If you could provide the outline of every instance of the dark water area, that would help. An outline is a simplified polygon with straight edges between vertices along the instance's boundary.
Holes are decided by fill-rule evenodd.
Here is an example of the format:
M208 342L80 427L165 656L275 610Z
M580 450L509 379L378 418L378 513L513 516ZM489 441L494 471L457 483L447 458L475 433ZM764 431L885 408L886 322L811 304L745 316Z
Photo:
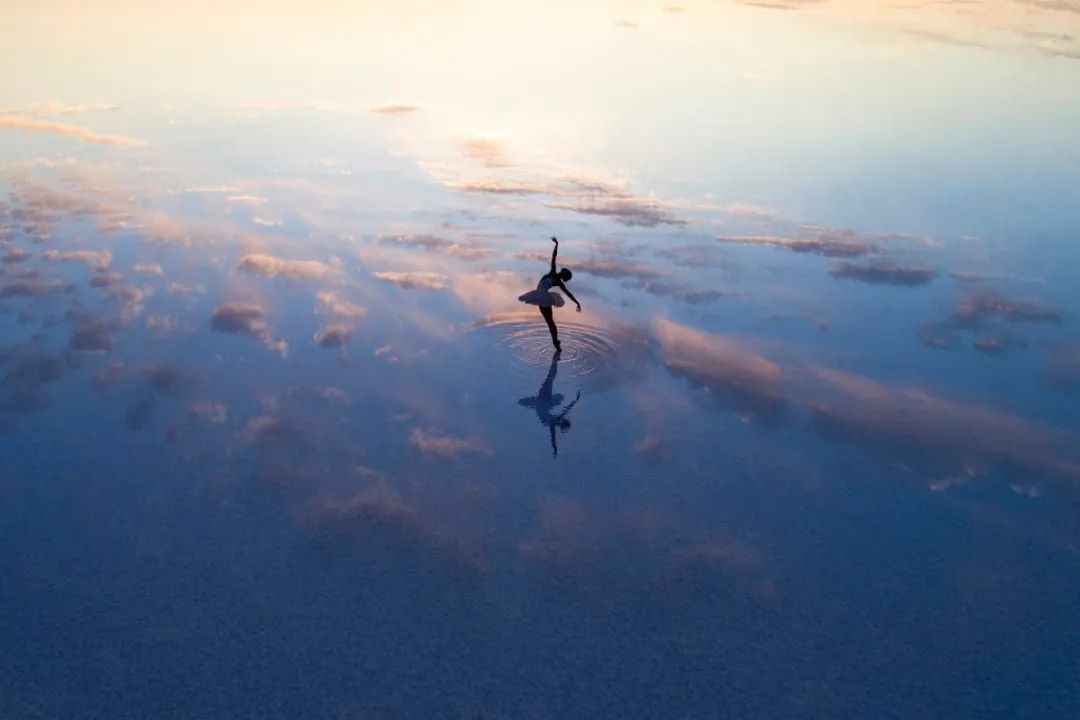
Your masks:
M326 291L320 278L254 277L265 304L225 302L230 283L203 271L203 294L169 296L166 273L138 281L140 311L91 284L103 271L49 264L17 228L10 245L39 253L20 265L74 288L28 304L32 320L9 314L4 366L2 622L6 716L23 717L617 717L1024 716L1037 696L1040 718L1075 713L1079 604L1073 431L818 363L770 319L756 340L720 332L731 310L700 315L696 326L634 311L614 319L558 311L565 351L556 357L539 313L529 308L470 316L441 289L401 287L350 269ZM353 318L342 347L322 347L325 322L310 308L345 303L345 291L386 310ZM136 267L141 247L122 240L109 268ZM231 257L225 275L242 275L245 260ZM161 312L174 319L164 331L147 320ZM909 356L933 355L908 337Z

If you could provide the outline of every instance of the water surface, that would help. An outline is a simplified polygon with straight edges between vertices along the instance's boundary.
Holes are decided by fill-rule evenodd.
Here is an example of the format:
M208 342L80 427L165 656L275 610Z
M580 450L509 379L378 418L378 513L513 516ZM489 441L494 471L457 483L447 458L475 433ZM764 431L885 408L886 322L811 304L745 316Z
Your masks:
M0 718L1072 718L1080 714L1080 345L1076 272L1080 223L1080 6L1031 0L959 3L799 2L439 3L157 4L115 2L94 7L53 0L11 10L0 39L0 553ZM539 313L515 300L546 272L553 234L584 310L556 309L565 350L556 358Z

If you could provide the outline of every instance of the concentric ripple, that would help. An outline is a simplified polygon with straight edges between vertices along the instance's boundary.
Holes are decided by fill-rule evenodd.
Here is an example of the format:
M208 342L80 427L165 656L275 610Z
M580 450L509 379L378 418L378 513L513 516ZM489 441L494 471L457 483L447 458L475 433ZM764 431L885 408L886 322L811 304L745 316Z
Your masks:
M621 376L641 353L642 345L641 339L619 329L610 329L578 322L559 320L558 325L562 351L559 364L559 377L588 379L605 384L619 384L615 376ZM530 369L548 367L553 357L552 341L546 325L538 315L533 313L514 313L488 317L478 323L478 327L501 330L500 343L509 350L517 366Z

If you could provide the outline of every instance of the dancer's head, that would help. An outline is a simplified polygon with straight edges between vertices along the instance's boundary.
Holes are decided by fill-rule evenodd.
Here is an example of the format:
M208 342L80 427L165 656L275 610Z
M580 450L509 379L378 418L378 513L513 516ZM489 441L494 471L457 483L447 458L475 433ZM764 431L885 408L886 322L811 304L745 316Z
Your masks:
M571 280L573 275L571 271L567 268L564 268L559 271L558 276L561 281L565 283Z

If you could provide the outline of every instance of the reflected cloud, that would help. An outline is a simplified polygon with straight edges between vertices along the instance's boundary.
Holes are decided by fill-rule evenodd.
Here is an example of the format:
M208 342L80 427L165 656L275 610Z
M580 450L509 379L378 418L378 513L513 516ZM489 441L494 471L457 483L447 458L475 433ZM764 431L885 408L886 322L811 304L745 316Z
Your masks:
M263 413L250 418L236 434L240 447L247 451L262 467L265 473L269 467L271 473L285 473L296 475L296 470L303 465L303 460L313 449L317 441L323 439L324 431L293 412L286 412L275 397L263 397Z
M688 545L678 527L663 509L658 507L630 508L624 507L606 511L586 507L580 499L557 496L541 500L537 530L518 541L517 558L522 569L538 579L563 590L578 592L596 591L597 597L608 598L613 593L662 591L668 597L685 597L705 591L714 599L717 591L745 596L772 597L777 591L761 554L746 544L730 537L718 536Z
M446 187L468 193L496 195L546 195L561 196L567 192L564 188L554 185L536 182L510 181L468 181L459 183L448 183Z
M647 435L634 445L634 451L642 457L651 462L660 462L666 458L666 453L663 441L655 435Z
M0 381L0 412L7 414L28 415L42 411L51 403L45 391L46 386L63 378L71 367L77 362L72 355L65 353L54 354L47 351L41 337L34 337L27 341L0 348L0 363L4 368L4 374Z
M326 498L313 501L305 511L303 517L305 524L316 530L350 534L365 531L399 533L410 538L431 539L433 535L430 524L417 509L405 503L398 494L384 482L380 482L361 491L347 500L337 500Z
M207 291L203 285L189 285L179 282L173 281L168 284L166 288L166 292L171 295L194 295L203 294Z
M423 110L420 106L404 104L384 105L371 108L372 114L391 116L402 116L412 114Z
M357 320L365 317L367 313L365 308L348 300L341 298L336 292L328 290L322 290L317 293L316 297L322 309L328 314L334 317L346 319Z
M921 286L927 284L941 276L936 269L924 266L910 265L902 265L892 262L878 261L869 263L858 264L847 262L834 264L829 271L830 275L837 278L851 279L870 284L880 284L906 286Z
M682 284L668 281L646 281L631 285L655 296L673 299L695 306L710 304L724 298L737 297L738 293L727 292L715 289L701 290L696 290Z
M112 284L107 287L106 296L109 300L122 304L121 317L127 320L142 313L144 308L143 303L149 293L141 288L123 284Z
M738 4L773 10L797 10L806 7L819 4L827 0L731 0Z
M491 449L479 440L462 438L449 435L444 435L426 431L418 427L414 427L409 438L409 446L423 453L437 455L449 458L464 454L471 454L492 455Z
M476 313L497 313L521 306L517 298L522 288L530 285L529 281L517 273L506 271L488 271L477 273L455 273L451 280L451 290L458 301L465 307Z
M1060 310L1039 300L1030 298L1011 298L996 291L976 286L975 290L965 296L946 320L922 325L917 332L923 344L930 347L946 349L955 347L957 333L999 329L998 333L974 340L973 347L978 351L992 355L999 355L1009 350L1026 348L1027 344L1011 332L1003 329L1002 325L1061 325L1065 319Z
M943 32L926 29L918 29L910 28L903 31L910 36L957 47L975 48L982 49L989 49L991 46L983 42L971 38Z
M178 317L169 315L155 314L147 315L146 322L146 328L159 337L163 337L175 331L181 327L181 323Z
M884 449L889 445L912 449L924 460L943 467L955 466L976 467L985 462L1006 462L1030 469L1048 472L1080 481L1080 464L1061 456L1064 451L1078 447L1077 438L1056 429L983 407L944 399L916 388L894 386L842 371L817 368L812 373L823 382L826 393L808 403L814 420L829 430L841 432L846 439Z
M341 325L330 325L320 330L315 336L315 340L319 347L326 349L331 349L342 348L346 346L351 338L352 332L349 327Z
M239 270L246 273L270 278L279 277L302 280L311 280L324 279L338 272L338 266L312 260L289 260L265 254L249 254L241 258L237 266Z
M546 203L546 207L564 210L582 214L602 216L629 227L655 227L659 225L687 225L687 221L677 217L663 207L655 200L643 198L628 198L624 199L615 199L599 202L586 202L582 201L572 202Z
M227 407L224 404L205 401L196 401L189 404L188 411L190 416L197 419L214 424L222 424L226 422L228 415Z
M876 252L878 248L874 245L861 239L853 231L832 235L825 234L812 238L794 238L771 235L758 235L722 236L715 238L718 242L726 244L770 247L790 250L794 252L821 255L827 257L854 257Z
M88 197L67 183L61 188L54 187L20 176L12 185L10 192L12 207L8 214L10 221L37 242L44 242L50 239L58 223L64 220L96 219L100 229L110 230L125 226L131 216L126 201L110 196L104 201L100 196Z
M682 226L690 223L674 214L675 205L651 196L644 197L636 196L623 184L600 179L585 177L568 172L553 172L544 168L521 168L519 177L514 179L438 180L445 187L469 194L504 196L539 196L546 199L545 207L587 215L603 217L629 227L655 227L661 225ZM491 157L490 162L499 162L502 155L495 156L489 151L483 157Z
M114 346L116 333L118 328L116 324L105 319L89 315L79 315L75 318L75 331L69 341L69 347L73 350L83 352L103 352L111 350Z
M671 553L666 573L665 584L669 590L676 589L684 592L699 591L733 590L771 599L776 593L775 581L763 573L763 562L755 551L747 545L731 538L718 537L687 547L676 549Z
M719 268L729 274L737 273L740 269L739 264L727 256L714 246L706 245L681 245L656 249L655 254L667 260L676 266L692 268Z
M1004 355L1014 350L1022 350L1028 348L1028 344L1020 338L1010 334L1005 333L996 335L974 339L973 346L975 350L986 355L995 357Z
M172 245L186 247L191 245L191 235L185 226L175 218L159 213L150 213L140 218L139 226L147 242L151 244Z
M495 140L480 138L471 138L461 141L459 145L462 155L467 158L481 162L486 168L500 168L509 166L506 155L506 149L503 144Z
M1080 14L1080 3L1076 0L1016 0L1021 4L1041 9L1066 13L1075 13Z
M932 465L939 474L955 470L958 463L968 468L1000 462L1080 481L1080 463L1070 457L1080 445L1080 438L1069 432L977 405L949 400L914 387L892 385L843 371L818 367L807 368L808 376L795 367L788 372L733 338L705 333L661 318L653 323L663 364L670 371L709 393L708 398L726 408L753 418L776 419L787 403L807 410L815 427L880 452L892 453L900 449L909 460ZM1072 358L1066 350L1066 364Z
M98 288L105 287L109 287L123 280L123 276L119 273L110 272L99 269L94 272L89 281L89 286Z
M265 312L261 306L251 303L234 302L223 304L216 308L211 317L211 328L218 332L243 335L253 338L283 355L287 349L287 343L283 340L275 340L271 335L265 317Z
M47 250L42 256L44 260L51 262L82 263L97 268L106 268L112 263L112 252L100 250Z
M1040 277L1012 275L1005 273L988 273L957 271L952 271L948 275L955 280L962 283L980 283L996 281L1005 281L1019 283L1026 283L1043 285L1048 284L1046 280Z
M972 294L962 300L950 318L950 322L957 327L968 328L979 327L992 320L1000 319L1013 323L1024 323L1037 324L1041 323L1060 324L1064 318L1059 310L1038 300L1027 298L1010 298L994 291L985 291Z
M116 105L104 103L71 105L55 102L33 102L18 108L8 108L0 109L0 115L30 115L42 117L47 116L60 116L110 111L118 109Z
M428 251L450 255L465 260L479 260L489 258L499 254L498 250L494 248L471 245L464 245L438 236L427 234L419 235L401 235L383 236L382 241L389 244L411 248L417 248Z
M1075 45L1075 34L1062 32L1062 23L1075 23L1070 17L1080 12L1080 7L1070 0L933 0L903 4L883 2L845 3L829 3L824 0L732 0L740 4L776 10L795 10L818 7L822 16L845 22L858 19L880 25L904 36L923 39L948 46L998 51L1030 50L1047 57L1080 59L1080 47Z
M261 207L269 203L269 199L265 197L250 195L230 195L226 197L226 202L233 204L242 205L253 208Z
M70 137L81 141L128 148L136 148L146 146L146 142L137 138L99 133L85 127L52 121L6 115L0 114L0 129L5 128L34 133L47 133Z
M711 400L750 418L769 421L777 419L784 409L783 372L779 366L734 338L702 332L668 320L659 319L654 322L654 331L660 346L663 365L674 375L685 378L692 384L706 391Z
M125 414L125 426L132 431L142 430L150 423L162 398L174 398L191 385L191 381L170 365L160 365L145 368L139 371L144 380L136 390L134 397Z
M644 281L661 278L668 274L643 263L621 258L602 258L573 261L567 261L575 272L581 272L603 278L631 278Z
M32 257L33 254L20 248L10 248L1 261L5 265L17 264L26 261Z
M347 539L378 547L389 542L401 548L418 551L427 556L447 561L456 568L483 575L491 571L479 548L474 547L407 499L384 480L380 480L345 500L323 497L312 500L300 515L301 523L312 532L325 538Z
M156 263L151 263L137 262L133 268L133 272L137 274L145 274L163 277L164 273L162 266Z
M520 541L518 545L518 561L532 572L538 572L549 578L560 581L574 580L579 582L585 580L589 574L595 572L603 549L596 522L589 516L581 504L568 498L555 498L543 504L540 511L540 527L537 533Z
M40 277L38 272L34 271L20 276L5 278L0 287L0 297L7 298L15 298L19 297L34 298L43 297L51 295L72 293L76 287L72 284L60 280Z
M828 331L832 325L826 318L807 312L774 312L766 316L766 319L775 322L782 322L795 320L808 323L819 331L824 332Z
M446 289L449 284L448 278L436 273L423 271L397 272L384 271L374 273L375 278L409 289L418 289L430 291L441 291Z

